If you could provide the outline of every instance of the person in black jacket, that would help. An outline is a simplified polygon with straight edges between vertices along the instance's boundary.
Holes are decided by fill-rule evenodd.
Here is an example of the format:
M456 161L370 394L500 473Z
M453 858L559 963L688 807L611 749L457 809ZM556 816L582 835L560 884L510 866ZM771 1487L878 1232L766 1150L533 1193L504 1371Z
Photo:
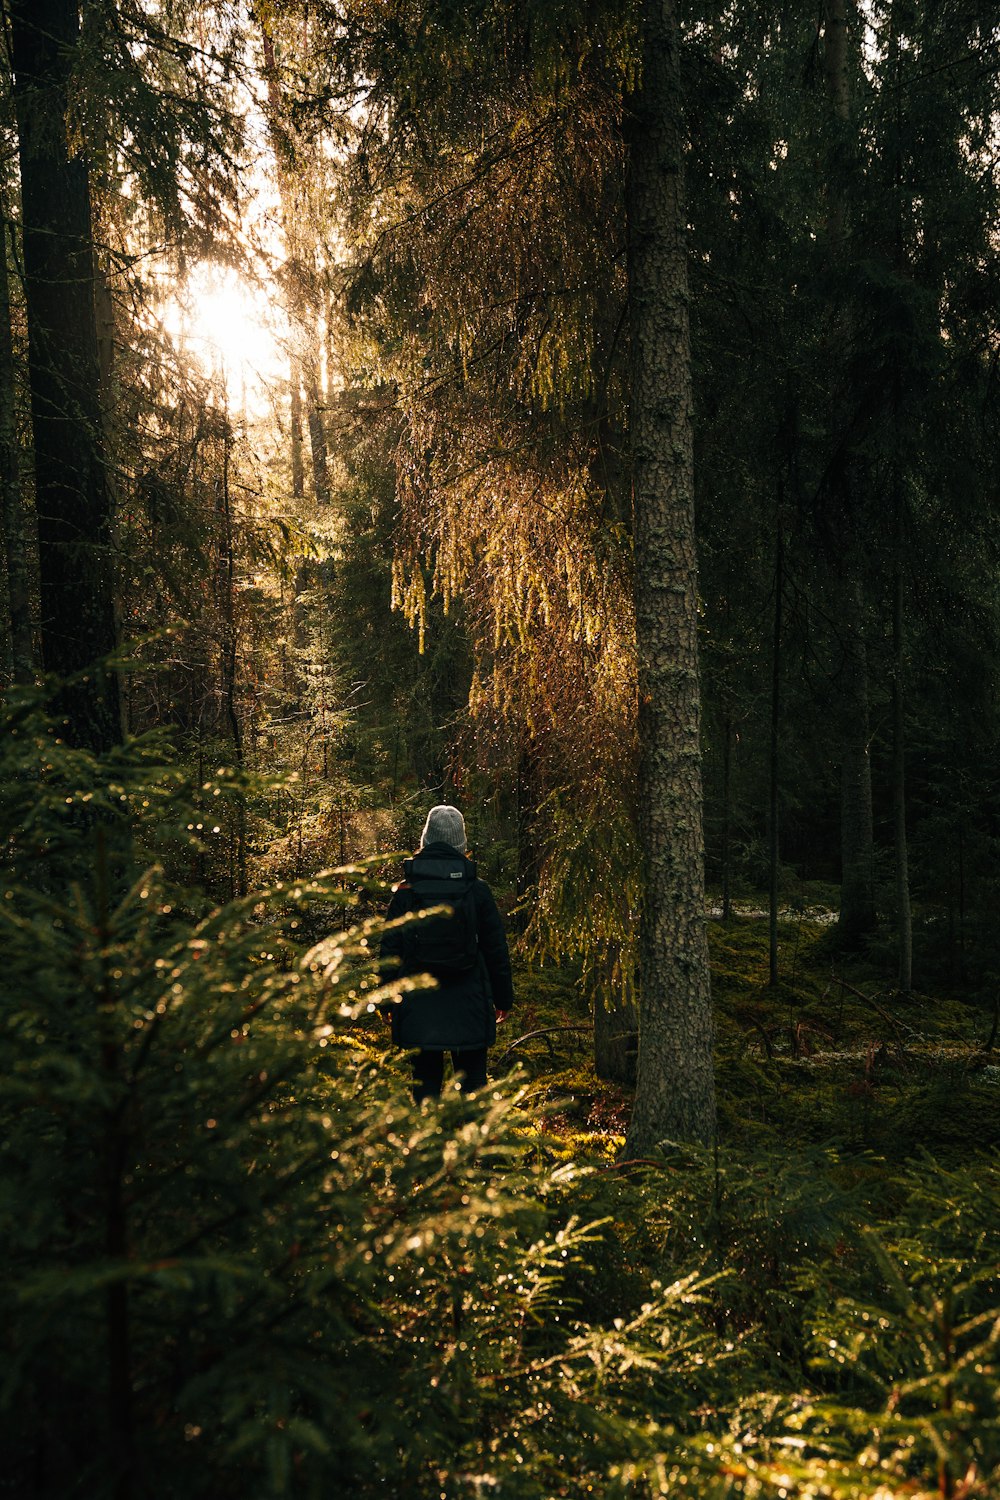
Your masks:
M487 1079L487 1051L496 1038L496 1027L514 1004L510 959L503 923L488 885L477 877L475 863L468 858L464 819L456 807L444 805L430 809L416 854L404 864L405 879L394 891L386 915L389 920L446 902L453 915L416 921L383 936L381 957L395 960L394 972L408 975L429 972L438 986L408 994L391 1007L392 1037L399 1046L417 1050L413 1063L415 1100L439 1096L443 1084L445 1052L449 1052L463 1093L485 1086Z

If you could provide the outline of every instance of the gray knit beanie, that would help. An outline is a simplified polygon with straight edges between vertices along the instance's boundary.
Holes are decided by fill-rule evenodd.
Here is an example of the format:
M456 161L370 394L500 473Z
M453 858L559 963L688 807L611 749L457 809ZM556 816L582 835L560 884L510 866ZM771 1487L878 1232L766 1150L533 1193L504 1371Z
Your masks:
M439 842L450 844L457 852L464 852L468 849L464 819L459 809L449 805L437 805L429 811L421 836L420 847L423 848L429 844Z

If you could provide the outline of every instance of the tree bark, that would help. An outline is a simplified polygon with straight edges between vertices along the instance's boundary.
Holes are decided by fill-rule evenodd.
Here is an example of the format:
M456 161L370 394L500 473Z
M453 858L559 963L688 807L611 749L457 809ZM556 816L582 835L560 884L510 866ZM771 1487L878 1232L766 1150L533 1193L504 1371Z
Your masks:
M841 715L841 848L842 858L841 905L838 923L838 938L847 948L855 948L875 926L873 813L870 754L870 724L868 663L860 585L849 579L841 595L845 634Z
M902 387L899 361L895 363L892 380L894 553L893 568L893 679L892 702L893 724L893 814L899 990L908 995L912 988L912 916L910 895L906 809L905 704L904 687L905 657L905 586L904 579L906 532L902 439ZM894 268L899 276L906 275L903 192L903 167L901 158L902 116L902 62L898 18L898 0L894 0L890 11L889 42L892 62L895 118L893 145L893 173L895 193Z
M103 444L91 213L87 161L69 150L65 124L70 101L70 78L80 34L77 0L12 0L10 12L13 88L19 147L31 406L33 426L40 583L40 628L43 665L48 672L73 678L61 701L73 739L99 750L117 742L121 734L117 679L93 666L115 648L110 497Z
M895 857L899 970L898 977L900 991L907 995L912 988L912 917L909 886L906 811L904 661L905 648L904 625L904 591L902 557L902 534L903 530L902 497L897 494L897 538L894 574L893 625L893 814Z
M841 555L833 565L838 571L836 590L845 637L840 711L842 884L838 936L845 947L855 947L875 927L874 878L874 842L870 754L869 678L857 519L849 474L849 455L844 451L836 455L831 495L836 507ZM851 142L849 46L847 0L827 0L824 36L824 73L829 109L827 177L828 222L827 227L828 254L832 268L842 272L847 254L850 220ZM854 322L847 311L838 316L839 347L834 350L835 365L844 373L848 369ZM848 392L844 389L831 414L831 445L845 447L849 407Z
M8 259L8 221L5 207L0 207L0 515L2 522L6 571L8 639L9 658L6 665L11 679L16 682L29 682L34 675L35 663L31 601L31 567L25 499L22 490L15 414L15 380Z
M732 817L732 750L733 728L731 715L727 709L723 723L723 779L722 794L723 810L722 833L722 886L721 919L726 925L732 920L732 867L731 837Z
M645 0L642 90L632 101L627 184L631 404L630 431L633 468L635 579L640 757L638 822L645 888L640 937L639 1040L636 1098L626 1146L628 1156L645 1156L665 1139L710 1142L715 1126L712 1013L705 926L696 569L693 503L693 462L688 280L683 180L683 123L679 84L679 37L674 0Z
M307 403L307 422L309 434L315 500L320 507L329 506L331 499L328 453L323 402L318 370L318 360L311 354L304 362ZM312 331L304 329L304 336L309 337Z
M850 83L848 65L847 0L827 0L824 36L824 74L834 125L828 177L828 235L834 259L839 261L845 245L848 225L848 202L844 188L843 155L846 135L850 119Z
M778 943L779 863L780 858L779 819L779 757L781 710L781 644L783 619L784 565L784 544L780 499L776 521L775 592L773 621L769 761L769 805L768 822L769 844L769 985L775 988L779 982Z
M302 425L301 376L298 359L292 357L289 386L290 396L290 443L292 494L293 499L301 499L304 495L304 477Z

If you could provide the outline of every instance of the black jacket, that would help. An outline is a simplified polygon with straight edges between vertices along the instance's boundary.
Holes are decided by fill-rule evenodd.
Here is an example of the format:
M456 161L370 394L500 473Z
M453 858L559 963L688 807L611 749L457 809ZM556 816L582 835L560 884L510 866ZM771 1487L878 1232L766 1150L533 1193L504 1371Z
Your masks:
M508 1011L514 1003L509 953L502 920L489 887L475 875L475 865L445 843L430 843L421 853L447 860L470 880L476 915L479 954L475 965L469 972L440 977L438 987L409 994L391 1008L393 1040L401 1046L433 1050L465 1050L490 1046L496 1039L496 1010ZM408 975L421 971L412 956L410 935L405 928L385 934L381 944L381 956L399 961L388 971ZM386 914L390 921L417 909L417 900L410 886L404 883L395 889Z

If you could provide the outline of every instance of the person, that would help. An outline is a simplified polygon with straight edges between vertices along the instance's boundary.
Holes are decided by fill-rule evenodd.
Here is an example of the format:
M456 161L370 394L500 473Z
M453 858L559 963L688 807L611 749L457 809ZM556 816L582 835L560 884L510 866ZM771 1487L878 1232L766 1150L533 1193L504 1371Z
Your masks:
M505 929L489 886L477 876L475 863L468 857L465 824L460 810L448 804L429 810L416 854L404 864L404 881L395 888L386 913L388 921L446 902L451 914L414 921L384 935L380 946L383 959L395 960L393 971L405 976L428 972L438 982L435 988L411 992L390 1007L393 1041L401 1047L417 1049L413 1061L414 1098L418 1101L441 1094L446 1053L450 1053L461 1090L468 1093L487 1084L487 1049L495 1042L497 1022L504 1020L514 1001L511 967Z

